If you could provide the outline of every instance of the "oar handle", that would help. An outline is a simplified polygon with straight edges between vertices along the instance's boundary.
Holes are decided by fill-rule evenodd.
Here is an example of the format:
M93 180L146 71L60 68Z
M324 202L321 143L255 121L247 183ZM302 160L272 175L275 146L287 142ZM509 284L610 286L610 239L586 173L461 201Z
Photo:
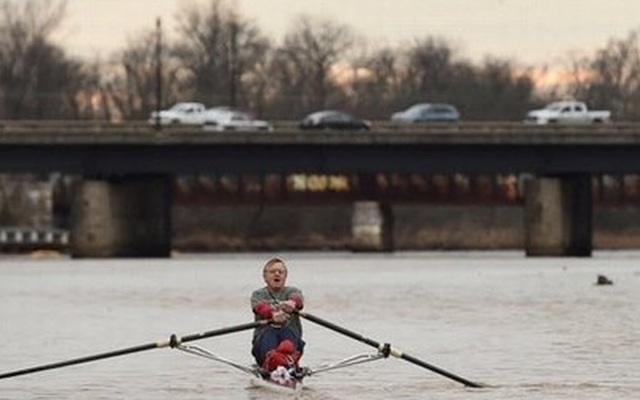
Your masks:
M369 345L376 348L380 348L381 344L380 343L355 332L349 330L345 328L332 323L328 321L311 314L301 311L296 311L300 316L308 320L351 338Z
M184 336L180 338L180 342L188 342L218 336L234 333L255 328L269 324L273 321L271 320L260 320L258 321L249 323L230 327L222 328L214 330Z

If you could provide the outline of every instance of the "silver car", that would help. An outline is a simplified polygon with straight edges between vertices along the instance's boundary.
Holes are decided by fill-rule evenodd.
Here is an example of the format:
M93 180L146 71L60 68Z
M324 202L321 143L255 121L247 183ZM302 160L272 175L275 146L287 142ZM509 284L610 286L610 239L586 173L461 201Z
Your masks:
M460 114L456 107L452 105L443 103L420 103L414 105L403 111L394 113L391 117L391 120L397 122L415 123L428 122L457 122L460 118Z
M207 111L203 126L203 130L208 131L254 131L269 132L273 131L273 127L271 123L267 121L254 118L252 115L242 111L230 109L226 107L218 107Z

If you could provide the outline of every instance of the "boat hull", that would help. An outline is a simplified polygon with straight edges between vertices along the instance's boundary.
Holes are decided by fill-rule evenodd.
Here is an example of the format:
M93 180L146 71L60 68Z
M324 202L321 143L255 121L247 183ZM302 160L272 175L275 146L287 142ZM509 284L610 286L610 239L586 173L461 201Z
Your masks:
M252 377L251 379L250 386L254 388L264 389L273 392L290 394L294 394L302 392L303 385L302 381L294 381L293 384L283 384L273 381L269 379L265 379L257 377Z

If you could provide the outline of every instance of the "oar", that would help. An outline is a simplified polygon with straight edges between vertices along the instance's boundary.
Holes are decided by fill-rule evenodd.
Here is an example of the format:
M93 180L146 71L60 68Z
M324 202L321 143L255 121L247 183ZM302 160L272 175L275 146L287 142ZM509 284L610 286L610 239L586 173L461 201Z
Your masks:
M167 347L175 347L181 343L193 341L247 330L255 328L269 323L270 321L261 320L263 321L248 323L184 336L180 338L173 335L167 340L160 341L117 350L63 361L14 371L0 374L0 379L2 379L58 368L79 364L145 351L155 349Z
M419 359L404 353L401 350L385 345L342 327L308 313L302 311L298 311L299 315L304 318L315 323L376 348L382 352L407 361L459 382L469 387L478 388L484 387L484 385L470 381Z

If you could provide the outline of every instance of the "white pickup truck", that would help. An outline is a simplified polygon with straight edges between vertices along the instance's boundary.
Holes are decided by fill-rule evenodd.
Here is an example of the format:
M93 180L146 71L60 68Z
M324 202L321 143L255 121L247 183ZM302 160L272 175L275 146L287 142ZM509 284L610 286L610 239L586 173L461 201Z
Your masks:
M531 124L580 124L603 123L609 122L611 117L611 112L607 110L589 110L584 102L576 101L561 101L548 104L545 108L536 110L529 111L526 116L524 122Z
M196 102L180 102L166 110L152 111L148 121L151 124L156 124L158 119L161 125L203 125L206 113L206 108L204 104Z

